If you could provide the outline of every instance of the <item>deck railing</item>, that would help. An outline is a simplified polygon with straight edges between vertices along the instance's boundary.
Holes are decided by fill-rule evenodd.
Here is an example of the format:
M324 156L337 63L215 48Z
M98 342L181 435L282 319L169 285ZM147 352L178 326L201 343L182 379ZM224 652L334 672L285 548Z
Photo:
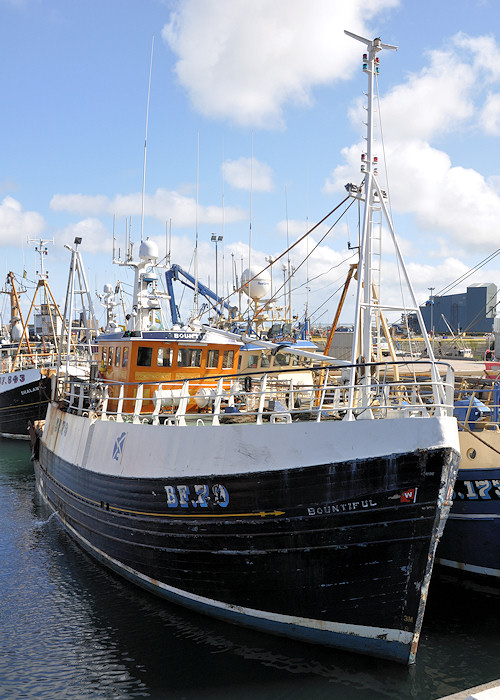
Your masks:
M52 350L47 352L42 352L34 350L30 352L25 352L18 354L16 360L15 353L0 357L0 373L8 373L19 370L25 370L36 368L45 368L55 366L60 360L62 364L66 365L66 356L65 352L60 359L56 350ZM87 345L83 347L75 349L69 356L69 366L75 366L88 365L90 361Z
M458 421L460 430L479 432L485 430L498 431L500 427L500 382L486 377L470 378L462 380L461 385L456 388L455 395L455 415Z
M400 365L398 374L391 373L390 368L394 363L370 363L373 373L373 378L350 384L345 366L332 366L312 369L314 381L308 384L297 383L297 378L283 379L283 370L279 370L280 379L270 371L259 377L252 375L234 375L149 383L122 384L101 380L93 382L66 382L59 395L61 404L70 412L103 420L170 425L216 425L236 423L289 423L296 420L310 421L375 419L397 417L453 416L454 388L454 372L448 363L439 363L439 375L431 370L431 362L419 361L407 366L407 374Z

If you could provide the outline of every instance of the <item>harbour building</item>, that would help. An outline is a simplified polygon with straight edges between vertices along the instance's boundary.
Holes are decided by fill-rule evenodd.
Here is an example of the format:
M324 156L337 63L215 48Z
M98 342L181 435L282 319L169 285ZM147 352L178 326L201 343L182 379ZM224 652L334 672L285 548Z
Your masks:
M485 334L493 332L497 305L497 286L493 283L480 283L467 286L467 292L440 296L431 296L427 302L420 308L427 331L436 334L445 335L451 333Z

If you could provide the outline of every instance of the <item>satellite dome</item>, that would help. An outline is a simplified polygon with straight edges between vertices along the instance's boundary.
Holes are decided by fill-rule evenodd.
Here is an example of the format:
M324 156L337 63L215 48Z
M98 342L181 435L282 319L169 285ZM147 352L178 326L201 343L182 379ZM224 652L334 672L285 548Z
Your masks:
M12 342L19 342L21 339L23 330L23 326L18 318L15 318L11 330L11 336Z
M139 254L140 259L145 261L148 260L154 261L158 259L159 253L157 244L153 241L148 238L140 243Z
M251 268L243 271L241 278L242 283L245 292L252 300L257 301L268 296L269 296L271 283L270 278L266 273L259 272L255 269Z
M113 291L113 287L111 284L107 283L106 283L103 288L103 292L106 294L111 294Z

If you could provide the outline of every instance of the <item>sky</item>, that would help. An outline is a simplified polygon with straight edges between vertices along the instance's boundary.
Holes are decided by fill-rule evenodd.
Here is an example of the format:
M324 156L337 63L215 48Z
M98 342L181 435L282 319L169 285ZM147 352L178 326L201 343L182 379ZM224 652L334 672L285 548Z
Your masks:
M113 229L123 258L127 230L137 250L142 234L157 241L162 257L170 240L171 261L193 272L193 251L198 240L200 279L215 289L216 250L211 235L223 236L217 247L217 281L220 292L233 288L232 270L262 269L346 199L345 183L361 183L360 156L363 149L365 75L361 68L362 45L343 34L346 30L399 47L380 54L378 130L379 160L386 162L379 179L389 192L394 224L418 303L443 290L462 292L472 283L500 282L500 151L500 6L496 0L370 0L173 0L0 0L0 86L3 104L0 113L0 258L4 280L10 270L33 281L40 266L32 240L48 241L44 264L56 299L64 302L71 244L78 235L91 292L101 291L105 283L130 285L132 274L113 264ZM350 264L356 261L358 215L354 207L330 230L338 215L333 215L290 251L290 263L297 269L292 286L293 309L300 317L308 306L313 323L331 323ZM399 299L400 273L387 247L387 228L382 227L382 289L388 304ZM273 274L274 290L283 282L282 259ZM342 320L349 322L354 291L350 289ZM8 321L8 308L1 297L2 322ZM465 274L488 259L472 276ZM96 302L100 321L105 310Z

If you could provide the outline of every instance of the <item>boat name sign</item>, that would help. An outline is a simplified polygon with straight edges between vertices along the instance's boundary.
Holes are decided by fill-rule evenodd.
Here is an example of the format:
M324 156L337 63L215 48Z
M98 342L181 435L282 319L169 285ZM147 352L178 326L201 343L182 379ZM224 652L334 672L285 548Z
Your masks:
M175 508L179 506L186 509L188 506L208 508L208 501L213 500L214 504L224 508L228 506L229 502L229 493L225 486L221 484L214 484L211 488L206 484L195 484L194 489L196 500L190 499L190 489L188 485L183 484L174 486L170 485L164 487L167 500L167 506L170 508ZM213 499L210 494L213 493Z
M17 373L11 373L0 376L0 385L11 384L17 384L18 382L23 383L25 380L25 374L16 372Z
M467 480L457 480L454 487L453 500L500 500L500 479L484 479L475 481Z

